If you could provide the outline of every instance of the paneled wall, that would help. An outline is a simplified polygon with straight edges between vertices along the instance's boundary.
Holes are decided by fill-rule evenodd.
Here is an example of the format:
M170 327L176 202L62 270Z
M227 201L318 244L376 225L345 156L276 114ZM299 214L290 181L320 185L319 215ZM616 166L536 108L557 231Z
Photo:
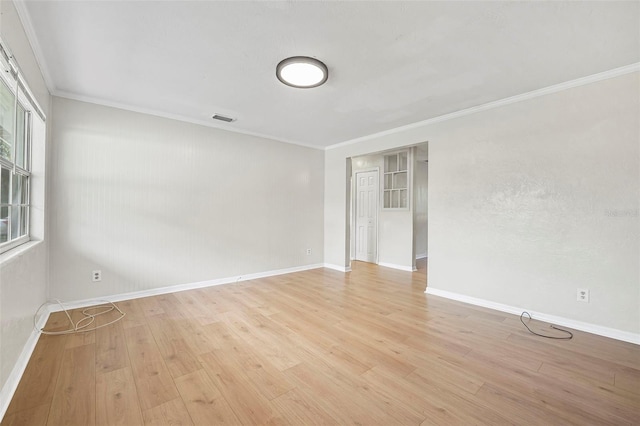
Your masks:
M51 295L66 300L77 300L322 263L323 259L323 183L324 153L318 150L103 106L54 97L53 149L51 187ZM102 270L102 282L91 283L92 270Z

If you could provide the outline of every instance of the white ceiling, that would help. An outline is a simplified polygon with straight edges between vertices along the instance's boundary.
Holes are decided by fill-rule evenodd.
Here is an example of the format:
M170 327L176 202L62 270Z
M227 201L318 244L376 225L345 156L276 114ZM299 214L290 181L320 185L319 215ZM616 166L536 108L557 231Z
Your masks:
M320 148L626 65L640 62L640 2L361 2L105 1L27 1L18 8L53 94L133 109ZM317 89L296 89L281 84L274 75L278 61L294 55L313 56L325 62L331 71L328 82ZM213 122L210 118L214 112L238 118L231 124Z

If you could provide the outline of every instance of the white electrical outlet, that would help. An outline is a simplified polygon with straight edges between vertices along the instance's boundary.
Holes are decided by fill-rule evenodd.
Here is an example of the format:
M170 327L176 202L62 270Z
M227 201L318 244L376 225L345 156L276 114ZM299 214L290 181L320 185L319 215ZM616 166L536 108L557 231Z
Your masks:
M306 251L307 256L308 255L311 255L312 251L311 247L310 249L309 247Z
M93 271L92 272L92 280L93 282L97 282L101 281L101 270L95 270Z
M589 289L585 289L579 288L577 290L577 301L584 302L589 302Z

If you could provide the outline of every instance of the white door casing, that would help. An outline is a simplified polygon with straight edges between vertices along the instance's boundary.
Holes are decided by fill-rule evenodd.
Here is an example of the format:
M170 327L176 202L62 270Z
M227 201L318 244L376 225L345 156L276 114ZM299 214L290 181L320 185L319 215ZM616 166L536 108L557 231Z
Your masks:
M378 171L356 172L356 201L355 206L356 218L355 225L356 229L355 236L356 240L355 247L355 259L361 261L376 263L377 259L377 236L378 194L379 178Z

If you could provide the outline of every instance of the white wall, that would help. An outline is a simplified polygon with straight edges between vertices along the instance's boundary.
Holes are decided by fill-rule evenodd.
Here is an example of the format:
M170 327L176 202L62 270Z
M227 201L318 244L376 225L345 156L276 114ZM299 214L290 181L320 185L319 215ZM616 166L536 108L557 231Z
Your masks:
M632 333L640 333L640 299L639 138L639 73L635 72L444 121L437 121L328 150L325 159L325 262L339 264L344 260L344 178L344 158L429 141L429 287ZM590 288L591 303L576 302L576 287Z
M54 97L53 106L51 201L51 296L66 300L77 300L322 263L323 257L323 155L322 151L128 111ZM102 270L102 283L91 283L91 270ZM306 248L312 248L312 255L306 255Z
M428 164L423 161L416 161L414 167L414 234L415 256L421 258L427 255L428 227Z
M34 146L32 172L32 204L31 225L36 241L0 255L0 419L2 416L6 401L2 401L10 390L16 383L9 383L9 378L17 363L25 361L19 358L33 330L33 316L38 307L45 301L47 289L47 255L45 200L45 174L46 152L44 144L44 125L34 114ZM12 1L0 1L0 35L16 58L28 84L45 112L49 110L50 97L38 66L14 7Z
M0 256L0 388L6 383L23 349L33 330L33 317L37 309L46 299L46 276L47 254L46 244L40 243L19 254L4 254Z

